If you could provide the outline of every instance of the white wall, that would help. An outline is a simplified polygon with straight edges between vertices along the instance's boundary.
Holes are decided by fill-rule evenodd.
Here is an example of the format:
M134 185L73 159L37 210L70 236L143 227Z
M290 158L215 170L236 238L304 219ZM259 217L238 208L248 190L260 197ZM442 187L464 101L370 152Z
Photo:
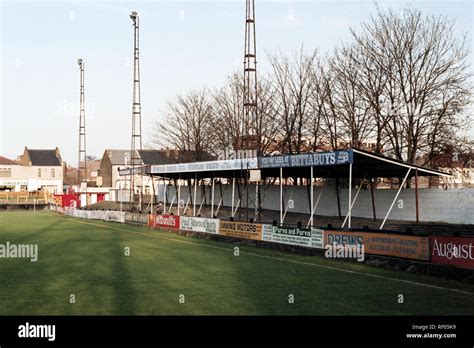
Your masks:
M474 224L474 188L465 188L463 189L419 189L420 221L457 223L466 224ZM400 194L391 212L389 219L415 221L415 189L403 189ZM309 197L306 187L296 186L284 186L284 199L286 203L290 199L294 199L294 208L287 211L291 212L309 214ZM337 216L336 192L334 187L323 187L320 201L315 213L317 215ZM378 219L383 219L389 208L398 190L380 189L375 191L376 214ZM353 216L360 217L372 218L372 210L371 195L370 190L361 190L353 209ZM262 193L263 209L279 210L279 186L260 187ZM348 189L340 189L341 213L345 215L348 209ZM232 185L223 185L223 206L231 206ZM249 186L249 206L254 208L255 186ZM186 202L189 194L188 187L181 186L181 199ZM216 207L221 197L219 185L215 184L215 203ZM168 204L172 199L175 192L174 187L169 186ZM322 187L317 187L314 191L314 201L315 203ZM158 199L163 200L163 188L161 184L158 190ZM201 203L201 187L197 189L197 203ZM210 190L208 185L205 192L209 203L210 201ZM241 206L245 207L245 189ZM354 199L357 189L352 189L352 196ZM193 188L191 188L191 197L193 194Z
M15 191L20 191L21 186L27 186L28 191L34 191L42 187L49 187L50 190L54 190L59 193L62 192L63 187L63 171L61 166L30 166L14 165L6 166L2 165L2 167L8 168L8 167L12 169L11 173L11 177L0 178L0 184L4 185L8 185L12 182L18 182L15 185ZM38 176L38 169L41 168L42 174L40 179ZM54 178L51 174L51 169L54 169Z

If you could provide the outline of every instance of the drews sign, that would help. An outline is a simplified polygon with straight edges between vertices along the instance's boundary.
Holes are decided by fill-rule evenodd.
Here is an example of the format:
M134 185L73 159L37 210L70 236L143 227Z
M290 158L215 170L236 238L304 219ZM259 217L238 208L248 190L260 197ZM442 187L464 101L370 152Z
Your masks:
M365 249L365 253L370 254L389 256L411 259L429 261L429 250L428 252L429 241L427 237L407 236L394 234L358 232L356 231L347 232L343 231L324 231L325 245L364 245Z
M180 217L180 229L188 231L201 232L214 234L218 234L219 230L219 219L215 219L196 217Z
M160 227L174 229L179 229L180 227L180 218L179 216L171 215L154 215L154 216L152 220L152 226L155 227Z
M464 268L474 269L474 238L441 236L431 236L430 239L431 249L431 261L438 264L451 265Z

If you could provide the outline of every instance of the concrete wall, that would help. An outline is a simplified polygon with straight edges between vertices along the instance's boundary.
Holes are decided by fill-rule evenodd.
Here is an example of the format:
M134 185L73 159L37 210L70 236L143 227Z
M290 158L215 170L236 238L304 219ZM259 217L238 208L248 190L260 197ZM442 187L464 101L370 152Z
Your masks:
M419 189L420 221L457 223L464 224L474 224L474 188L465 188L463 189ZM400 194L388 218L393 219L415 221L415 189L403 189ZM334 187L317 187L314 191L314 203L322 190L320 202L315 211L316 215L337 216L336 192ZM309 213L309 195L306 187L296 186L284 186L284 201L294 200L294 208L287 209L289 212L304 213ZM375 191L376 212L377 218L383 219L389 208L396 194L397 190L380 189ZM353 216L360 217L372 218L371 191L362 189L353 208ZM260 187L264 209L279 210L279 186ZM223 206L231 206L232 185L222 185ZM348 209L348 189L340 189L341 213L345 215ZM249 207L254 207L255 193L255 186L249 186ZM189 194L189 187L181 186L181 200L187 201ZM221 198L220 187L216 183L215 188L215 203L216 207ZM176 193L174 186L168 186L168 204ZM200 203L202 198L202 186L197 189L197 202ZM163 200L164 187L160 186L158 190L158 199ZM206 196L208 205L211 199L210 187L206 186ZM241 206L246 207L245 189ZM353 189L351 194L355 197L357 189ZM193 194L193 188L191 188L191 197ZM238 198L236 189L236 202Z

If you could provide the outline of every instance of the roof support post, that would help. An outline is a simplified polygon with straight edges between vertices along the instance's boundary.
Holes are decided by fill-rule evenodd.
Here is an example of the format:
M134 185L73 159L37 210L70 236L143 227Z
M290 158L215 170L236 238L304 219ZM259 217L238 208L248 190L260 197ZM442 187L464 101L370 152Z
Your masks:
M156 191L156 198L158 204L160 201L159 189L161 178L162 177L158 177L158 179Z
M352 163L350 163L349 166L349 181L348 200L348 227L349 229L351 228L351 224L352 206ZM344 222L343 225L344 227Z
M314 202L314 206L312 206L311 215L306 226L307 228L310 224L310 222L313 223L311 220L313 217L317 207L319 205L320 199L322 195L323 189L327 182L326 180L323 185L322 185L315 203ZM328 174L329 176L329 173Z
M335 178L336 190L336 198L338 213L338 217L340 221L341 219L341 207L340 200L339 183L339 178L337 177Z
M203 204L204 204L206 198L205 194L202 198L197 214L199 216L200 216Z
M163 210L166 210L166 206L168 197L167 191L168 187L168 182L165 177L164 180L164 192L163 201L165 209Z
M255 221L257 220L259 204L258 200L258 196L259 184L257 180L256 184L255 197Z
M120 192L120 212L124 211L123 210L123 182L121 181L119 182Z
M418 169L415 169L415 192L416 210L416 223L419 223L419 200L418 183Z
M371 196L372 204L373 216L373 220L376 221L376 210L375 203L374 186L374 178L371 178L370 186L371 188Z
M222 177L219 184L220 193L220 197L221 196L217 207L216 210L215 216L217 216L219 212L220 208L223 204L223 199L224 199L223 195L222 186ZM224 191L225 192L227 192L228 184L228 180Z
M176 198L176 194L174 195L173 196L173 197L170 203L168 210L168 214L172 213L171 212L172 207ZM166 212L166 205L165 207L165 214Z
M351 206L351 213L352 215L352 210L354 206L360 192L362 185L359 185L359 187L353 200ZM342 225L342 229L344 227L349 217L349 213L345 218Z
M282 181L283 173L283 169L284 168L280 167L280 201L279 199L280 205L280 225L282 225L283 221L283 185Z
M235 188L235 175L232 179L232 194L231 209L231 213L232 219L234 216L234 204Z
M131 212L132 210L132 204L133 194L134 192L132 188L131 189L131 185L130 183L129 192L129 207L128 207ZM131 178L131 174L130 177L129 181L131 184L132 179Z
M180 206L181 202L180 187L181 189L180 182L181 174L179 174L178 179L178 191L177 195L178 195L177 210L177 214L179 217L180 213Z
M246 169L245 179L246 197L246 222L249 222L249 165L247 159L247 152L245 152L244 155L245 156L247 171Z
M213 174L212 179L212 183L211 200L211 218L214 218L214 201L215 185L215 181L214 172Z
M319 192L318 196L316 200L316 204L315 202L314 205L312 209L310 218L306 226L308 227L311 224L309 223L313 224L313 222L311 220L314 215L315 212L317 207L319 204L323 189L324 186L321 186L321 188Z
M194 186L194 190L193 207L193 216L196 216L196 202L197 186L197 172L195 173Z
M151 177L152 193L150 203L150 213L153 214L153 205L155 197L155 193L154 178L152 175Z
M405 176L403 181L400 186L395 197L394 198L390 207L379 229L382 229L393 207L404 185L406 181L411 170L411 168L409 168Z
M360 184L357 191L355 196L351 204L351 216L352 214L352 210L354 206L359 194L362 187L362 184ZM349 215L348 213L343 221L342 228L344 228L346 222L347 222ZM364 176L364 180L365 180L367 173L367 171Z
M311 184L310 191L310 225L312 228L313 224L313 209L314 199L313 174L313 166L311 166L310 169L310 186Z
M286 214L289 208L290 202L292 199L294 191L293 193L293 190L290 194L290 197L288 201L285 205L284 213L283 214L282 223L283 223L286 216Z
M191 199L191 197L189 194L188 199L184 208L183 213L184 216L189 216L187 212L188 207Z

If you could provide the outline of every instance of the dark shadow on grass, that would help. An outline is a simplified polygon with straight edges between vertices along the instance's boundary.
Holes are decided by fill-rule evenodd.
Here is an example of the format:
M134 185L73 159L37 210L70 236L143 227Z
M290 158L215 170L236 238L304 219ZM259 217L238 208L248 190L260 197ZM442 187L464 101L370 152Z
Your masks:
M0 233L0 243L5 243L8 241L12 244L38 244L38 262L32 262L28 259L0 259L0 284L2 284L0 292L0 314L4 315L26 315L32 313L31 306L42 297L42 292L47 288L50 271L41 260L43 255L51 250L50 245L46 246L41 241L42 235L49 232L63 222L56 220L40 228L33 227L27 233L18 233L18 227L9 230L8 226L4 225L3 233ZM36 226L43 226L40 214L36 219ZM25 294L19 289L24 289L29 296L18 297L19 293ZM17 224L21 226L21 214L15 215L20 219ZM45 302L38 305L44 306ZM43 314L52 314L50 313L40 313Z
M111 315L136 314L136 300L133 285L133 280L129 272L128 259L124 254L126 236L119 232L107 230L108 238L104 241L99 241L90 233L83 235L83 227L73 222L75 220L52 216L39 215L31 220L31 217L19 214L4 221L4 229L0 231L0 243L10 242L16 244L38 244L38 262L32 262L28 259L0 259L0 315L74 315L77 311L84 312L84 298L91 298L90 309L85 314L101 313ZM105 259L110 271L103 275L96 273L93 263L88 271L82 267L88 263L77 263L79 255L92 257L93 262L100 262ZM102 278L111 289L111 298L105 299L96 285L101 283ZM103 243L103 246L94 245L95 251L102 254L96 257L86 250L88 242ZM91 282L92 277L92 283L86 288L87 294L77 290L76 283ZM76 293L77 305L70 305L68 301L70 293ZM105 300L114 304L111 311L108 306L101 308ZM56 285L60 284L51 293L51 285ZM94 277L98 283L93 283ZM65 251L71 253L65 255Z
M113 279L114 297L113 301L114 305L114 309L112 315L131 315L136 314L137 309L135 296L136 296L127 264L128 258L131 256L125 256L125 249L126 245L122 241L123 236L120 232L112 231L112 235L111 256L113 260Z

